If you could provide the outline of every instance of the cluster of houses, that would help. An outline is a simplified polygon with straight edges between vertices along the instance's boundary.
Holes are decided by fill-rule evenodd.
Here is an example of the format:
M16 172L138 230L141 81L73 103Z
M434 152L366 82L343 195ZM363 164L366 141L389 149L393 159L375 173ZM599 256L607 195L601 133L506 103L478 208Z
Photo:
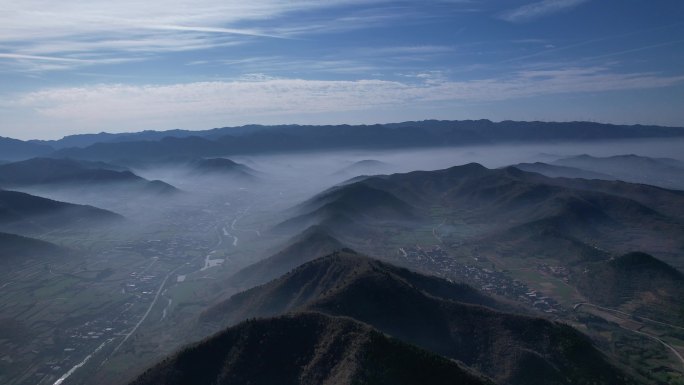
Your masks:
M488 293L506 297L525 303L541 311L548 313L556 313L562 310L561 306L556 300L529 288L525 283L511 277L504 272L491 268L481 267L487 264L487 258L480 256L473 256L474 264L464 264L449 256L448 252L438 245L430 246L415 245L400 248L399 251L404 263L419 271L426 271L451 281L457 281L466 282ZM569 274L566 268L544 265L544 269L555 276L567 279Z

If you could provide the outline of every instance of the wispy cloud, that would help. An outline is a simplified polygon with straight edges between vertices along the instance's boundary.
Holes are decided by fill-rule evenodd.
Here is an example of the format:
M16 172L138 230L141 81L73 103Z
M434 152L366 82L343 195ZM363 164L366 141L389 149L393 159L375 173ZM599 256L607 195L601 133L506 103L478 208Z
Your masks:
M504 12L500 17L507 21L516 23L529 21L564 11L568 10L588 1L589 0L544 0L525 5L515 9Z
M64 70L73 68L98 64L117 64L134 61L138 59L132 58L96 57L85 58L36 55L12 53L0 53L0 59L11 59L13 63L8 66L18 68L24 72L38 72ZM0 65L0 69L8 67Z
M369 48L351 48L342 53L336 52L325 55L313 56L304 54L287 56L282 55L259 56L228 58L224 59L216 58L209 60L194 60L185 64L189 65L222 66L233 67L243 73L257 72L279 74L303 74L307 73L354 74L360 76L381 72L390 74L394 71L404 71L424 69L426 61L438 56L454 53L455 48L449 46L429 45L399 46L381 46Z
M404 82L381 80L332 81L254 76L232 80L165 85L144 85L104 84L82 87L54 88L7 97L0 107L27 111L34 121L62 125L103 128L128 127L166 128L181 125L192 128L199 123L205 126L228 124L235 122L263 122L274 115L283 120L303 119L307 116L355 111L383 110L396 111L441 103L467 104L473 102L483 103L553 94L598 92L666 87L684 83L684 76L666 76L650 73L615 73L603 67L588 67L522 71L506 77L481 79L468 81L450 81L432 73L415 75L417 82Z
M225 59L208 61L204 60L187 62L187 65L191 65L196 66L203 65L215 67L220 66L232 67L238 69L241 73L302 74L318 74L322 73L335 74L365 74L382 69L387 69L387 67L382 67L367 61L352 59L346 59L334 57L320 57L316 58L312 57L292 58L284 56L259 56L255 57L245 57L233 59Z
M214 27L188 26L170 25L152 25L145 28L156 30L178 31L187 32L202 32L237 35L243 36L262 37L285 39L289 37L282 35L269 34L255 29L220 28Z
M63 0L47 7L43 0L23 0L14 2L3 2L0 16L0 44L5 52L2 61L15 60L17 66L36 67L35 58L31 59L27 56L72 57L74 53L116 57L134 56L138 59L148 58L158 53L203 49L235 45L250 39L290 38L330 28L331 20L323 21L312 30L299 29L296 18L288 17L298 12L311 12L323 9L354 5L370 6L386 0L330 0L322 2L307 0L264 0L249 2L225 0L178 0L171 3L164 0L150 0L142 2L135 0L110 1L106 0ZM86 63L75 58L62 61L62 68L70 65L79 66ZM349 29L360 25L363 21L348 20L347 24L339 23Z
M134 36L123 38L101 38L74 38L70 40L59 40L41 41L34 43L30 43L14 48L17 54L32 55L64 55L99 56L116 53L121 54L129 54L133 56L142 54L151 55L159 53L184 51L241 44L242 41L230 37L207 40L204 36L194 33L187 33L180 35L169 33L159 33L157 34L138 37Z
M87 62L87 60L80 59L74 58L54 57L50 56L28 55L12 53L0 53L0 58L16 59L21 60L27 60L50 61L64 62L75 63L80 63Z

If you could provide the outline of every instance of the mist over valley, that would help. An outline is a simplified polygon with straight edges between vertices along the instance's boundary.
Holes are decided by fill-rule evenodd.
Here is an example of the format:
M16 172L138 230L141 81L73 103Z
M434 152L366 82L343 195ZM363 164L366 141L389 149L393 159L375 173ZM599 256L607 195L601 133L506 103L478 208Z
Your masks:
M673 375L679 371L676 350L679 326L684 325L682 257L684 226L684 192L665 188L681 182L682 138L637 140L499 144L406 149L366 149L238 155L203 158L175 156L135 163L52 157L30 158L0 165L3 274L2 324L7 333L2 343L12 361L3 366L4 379L21 385L40 378L75 383L97 379L98 384L126 383L169 353L248 319L302 311L354 318L385 334L447 358L453 358L496 383L529 384L535 365L550 367L542 383L561 383L566 372L577 370L606 383L622 381L638 383L652 377L647 366L632 368L622 350L611 348L611 341L654 353ZM605 363L593 362L594 369L568 352L550 353L551 346L536 345L519 329L508 329L506 317L524 317L511 322L546 322L552 335L557 327L580 328L563 338L575 339L582 354L600 354ZM485 350L476 358L469 349L494 349L483 344L493 338L551 361L535 364ZM464 314L495 336L465 341ZM409 284L410 293L380 282L374 265L390 271L400 285ZM435 322L447 322L446 335L425 335ZM394 297L402 302L385 311L379 302ZM322 263L329 273L312 270ZM647 253L637 261L633 252Z
M439 0L390 2L371 0L180 0L168 1L0 0L0 385L684 385L684 39L684 4L681 0L637 1L609 0Z

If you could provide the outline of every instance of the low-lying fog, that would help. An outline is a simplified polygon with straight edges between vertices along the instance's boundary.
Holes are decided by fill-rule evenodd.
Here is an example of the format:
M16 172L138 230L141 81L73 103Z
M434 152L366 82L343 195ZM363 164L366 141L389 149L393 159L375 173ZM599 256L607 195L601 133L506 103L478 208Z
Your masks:
M599 157L631 154L652 157L684 160L684 139L679 139L627 140L607 142L578 143L498 145L396 150L368 150L280 154L226 157L247 167L246 171L254 178L246 178L228 173L198 173L187 165L155 165L131 169L134 173L149 180L161 180L181 190L178 194L137 193L132 189L126 194L127 189L90 186L26 188L20 190L54 199L75 203L88 204L114 211L134 220L159 222L164 213L178 207L200 207L233 204L237 197L244 197L254 214L268 212L275 214L337 184L360 175L386 174L419 170L437 170L476 161L490 169L519 163L548 162L583 154Z
M281 220L278 213L328 188L360 175L385 174L418 170L434 170L474 162L493 168L526 162L550 162L563 158L584 154L600 157L631 154L652 157L666 157L684 160L684 139L654 140L628 140L608 142L578 143L498 145L377 151L368 150L260 155L227 157L249 168L248 172L255 176L252 180L226 174L216 173L199 175L186 166L152 166L131 170L149 180L161 180L178 188L183 192L169 198L160 197L151 201L144 199L138 201L131 199L115 204L106 199L107 194L100 194L101 202L92 194L88 196L88 203L117 211L125 216L142 220L149 219L153 212L179 206L193 206L227 204L236 197L244 197L250 208L251 215L268 214L264 219Z
M234 160L261 171L285 184L289 181L299 184L304 183L318 185L335 183L350 177L348 172L340 172L360 161L367 160L375 160L384 163L376 165L379 170L386 169L390 172L406 172L418 170L436 170L473 162L479 163L489 168L495 168L525 162L549 162L559 159L584 154L601 157L632 154L650 157L665 157L684 160L684 139L677 138L665 140L630 140L606 142L578 143L499 145L397 150L388 151L382 150L374 151L362 150L356 151L288 154L278 155L264 155L244 157L230 157Z

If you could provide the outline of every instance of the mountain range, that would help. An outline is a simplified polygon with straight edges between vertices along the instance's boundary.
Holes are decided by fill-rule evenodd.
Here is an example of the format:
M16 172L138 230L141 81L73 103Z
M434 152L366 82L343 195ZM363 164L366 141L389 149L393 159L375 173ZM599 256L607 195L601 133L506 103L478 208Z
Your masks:
M683 137L683 128L648 126L624 126L584 122L555 123L551 122L516 122L512 121L492 122L487 120L467 121L446 121L428 120L424 121L373 125L305 126L293 125L228 127L204 131L175 130L158 132L146 131L140 133L79 135L67 137L58 141L36 141L24 142L8 139L0 139L0 148L6 160L25 159L38 156L67 157L82 159L124 162L151 161L175 156L210 157L229 155L319 150L350 149L391 149L425 147L441 147L474 144L561 141L565 140L580 141L606 139Z
M680 256L684 241L684 192L657 187L614 180L553 178L515 168L489 169L477 164L469 164L442 170L366 177L329 189L298 205L290 213L290 219L276 226L277 230L296 233L307 226L317 226L344 244L367 251L387 249L388 236L395 237L398 232L427 228L440 237L431 240L444 246L454 244L477 255L490 255L519 264L528 259L546 259L546 263L568 268L567 284L595 303L665 320L674 324L682 324L684 313L680 303L682 262ZM654 256L632 251L645 250ZM255 265L244 270L259 271ZM334 242L328 242L329 247L340 247ZM252 284L263 282L250 277ZM460 229L468 226L467 234Z
M506 312L514 307L484 295L469 286L419 274L359 255L348 249L307 263L268 283L235 295L226 301L217 304L202 314L201 322L208 325L229 326L253 317L271 317L286 313L314 311L337 317L349 317L367 324L388 335L445 357L456 360L502 384L565 384L570 377L576 383L594 383L599 384L628 383L632 380L606 357L594 348L589 340L569 326L537 318ZM237 352L234 357L239 357L248 352Z
M85 202L124 213L144 227L149 218L162 222L142 231L139 242L110 237L116 251L101 254L110 261L125 255L132 268L110 270L123 278L99 283L107 291L109 283L147 310L142 320L131 311L119 330L132 330L120 343L129 343L118 358L114 348L113 367L132 357L141 359L116 375L128 379L136 369L192 338L200 338L143 372L132 384L380 384L451 383L517 385L636 384L671 375L670 352L655 349L677 345L684 322L684 263L680 257L684 246L684 163L673 159L626 155L603 157L584 155L570 157L546 156L547 163L524 163L493 169L471 163L440 170L381 175L395 166L369 158L325 168L325 180L281 190L267 184L242 187L233 180L256 181L294 176L297 168L270 156L253 160L254 170L225 156L309 151L426 148L477 144L575 142L619 139L684 137L684 128L606 125L593 123L492 122L484 121L429 121L365 126L243 126L208 130L79 135L56 141L18 141L0 137L0 178L0 263L43 269L35 260L56 261L70 253L71 240L126 220L112 211L58 200ZM165 182L145 179L131 170L147 175L164 175L189 191L162 203L156 198L181 192ZM345 180L277 213L313 187ZM622 344L644 344L650 336L652 346L626 359ZM601 309L621 319L599 321ZM221 256L223 265L208 267L212 255ZM649 364L630 368L629 362L648 358ZM645 373L661 363L666 374ZM134 267L151 271L141 279ZM203 254L205 268L194 271ZM218 242L210 252L203 242ZM268 256L251 264L254 254ZM153 199L130 200L140 194Z
M502 169L488 169L476 163L435 171L423 171L363 178L355 182L335 187L316 196L299 205L292 211L290 219L275 228L299 232L309 226L320 224L337 233L355 236L360 239L381 239L380 232L388 226L395 228L436 225L435 220L443 220L446 226L455 226L461 222L479 230L464 239L444 233L445 242L470 240L488 246L503 242L509 244L521 236L534 243L533 234L543 234L541 249L562 238L558 245L572 243L577 247L570 253L578 257L577 249L596 249L595 244L600 244L601 248L617 252L626 252L645 245L665 254L675 252L681 239L684 216L684 193L645 185L614 181L559 178L551 178L510 167ZM520 247L521 254L530 252L530 244ZM551 254L558 252L558 247L554 247L546 251ZM439 210L440 215L435 217L435 210Z
M10 138L0 137L0 158L4 161L8 161L26 159L39 156L44 156L54 152L54 148L49 145L40 143L28 142Z

